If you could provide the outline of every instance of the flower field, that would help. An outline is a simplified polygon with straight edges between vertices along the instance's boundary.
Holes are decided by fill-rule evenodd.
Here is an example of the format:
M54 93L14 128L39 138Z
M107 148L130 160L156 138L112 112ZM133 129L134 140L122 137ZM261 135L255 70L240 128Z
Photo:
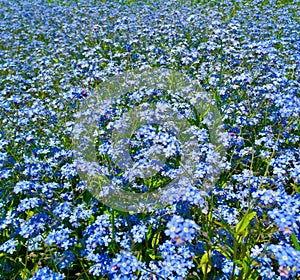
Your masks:
M50 279L104 279L141 280L217 279L221 280L300 279L300 13L300 2L296 0L232 0L216 1L188 0L145 1L113 0L0 0L0 269L0 279Z

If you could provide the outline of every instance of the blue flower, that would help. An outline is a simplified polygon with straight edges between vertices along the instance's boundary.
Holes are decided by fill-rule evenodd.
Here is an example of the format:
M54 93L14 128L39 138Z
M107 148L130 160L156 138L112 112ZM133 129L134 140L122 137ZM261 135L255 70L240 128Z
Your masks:
M49 245L56 245L60 248L62 248L66 250L73 246L76 242L76 241L74 238L70 237L70 233L72 233L72 232L69 228L65 228L61 226L56 230L52 230L47 236L45 240L45 243Z
M173 216L173 217L167 224L167 230L166 228L165 233L168 237L169 235L171 239L174 239L178 236L182 229L181 230L181 226L184 221L184 219L180 216Z
M58 266L61 270L66 268L70 268L72 264L75 260L75 253L69 250L68 250L61 253L55 253L54 256L54 260Z
M275 217L275 221L277 224L280 230L285 234L289 235L296 231L296 234L299 230L299 227L297 221L296 215L287 211L283 212L278 212Z
M36 274L32 277L28 279L31 280L39 280L43 279L48 280L64 280L65 278L65 277L62 273L58 273L52 272L50 268L46 267L42 268L41 268L34 273Z
M300 272L300 251L296 250L292 247L288 245L284 246L285 245L276 245L272 244L269 246L270 252L271 250L274 254L277 260L280 267L280 271L282 272L284 267L285 269L285 273L292 277L296 275Z
M108 254L99 254L95 255L92 253L90 254L94 256L93 257L89 259L91 259L97 263L93 265L92 265L89 270L92 275L97 276L105 275L105 274L109 273L111 263L111 259L108 256Z
M0 246L0 251L2 251L6 252L10 254L12 254L16 251L17 245L20 243L16 240L14 239L10 239L4 243Z
M193 221L188 219L184 219L180 216L174 215L171 220L167 223L167 229L165 230L165 234L171 238L173 240L179 244L183 243L181 242L191 241L194 239L196 230L200 229L200 227Z
M32 197L34 198L26 198L22 200L21 201L17 208L17 211L22 212L23 212L29 209L38 207L39 206L42 204L42 200L38 198Z
M192 1L97 1L91 0L69 1L16 1L2 0L0 7L0 31L2 40L0 45L0 230L1 238L0 279L18 278L26 257L29 262L28 269L36 268L30 280L74 278L80 266L91 274L91 278L132 279L185 279L203 276L195 264L204 253L207 246L212 248L212 268L207 278L229 280L233 267L233 259L226 259L219 251L225 246L233 247L233 233L241 214L247 209L258 212L246 238L248 251L237 250L237 255L244 253L254 259L250 269L262 279L299 278L299 254L296 249L300 223L299 168L299 115L300 111L299 84L299 26L297 7L299 0L287 1L205 1L200 5L192 5ZM152 186L159 188L163 186L157 178L171 179L176 182L164 191L169 207L126 219L118 210L113 212L95 198L91 199L88 184L79 181L72 150L71 133L80 134L81 127L73 129L77 108L99 89L103 103L99 110L99 138L102 142L96 150L102 172L140 192L147 192ZM130 140L134 167L121 171L114 163L114 159L120 157L120 150L108 139L111 132L133 125L122 118L133 106L155 104L157 108L156 116L159 121L168 105L173 105L176 114L192 121L185 129L192 134L189 145L179 145L177 129L167 130L163 120L159 131L152 123L138 128ZM152 88L138 89L114 100L107 100L113 95L102 91L102 85L133 70L137 73L126 84L134 89L142 74L154 68L159 70L169 69L197 81L199 85L190 100L178 100L179 95ZM223 119L225 130L220 140L226 148L226 159L222 159L210 142L213 135L207 128L214 122L210 113L203 116L192 110L210 95L215 99ZM219 169L223 171L216 186L212 184L209 195L203 188L204 179L214 179ZM199 228L193 221L212 221L211 239L206 230L197 236ZM169 158L162 168L161 161L151 157L158 152L153 146L160 147L162 154ZM159 244L153 246L147 230L153 234L160 232ZM185 97L194 89L178 87L175 80L174 87ZM149 180L141 180L148 170L160 173ZM137 258L146 255L152 259L137 264ZM140 114L144 119L153 119L146 110ZM185 163L185 155L191 155L192 161L187 167ZM39 268L38 260L49 267ZM68 269L68 277L59 272ZM19 263L10 254L18 255ZM264 228L259 232L257 226Z
M133 238L134 242L139 243L141 243L145 238L145 234L146 234L148 230L146 226L141 224L142 225L134 225L131 230L131 231Z
M122 253L118 253L116 257L112 260L111 267L111 271L112 275L117 274L124 276L126 275L132 277L134 272L135 272L139 269L140 265L139 261L136 258L131 252L123 251Z

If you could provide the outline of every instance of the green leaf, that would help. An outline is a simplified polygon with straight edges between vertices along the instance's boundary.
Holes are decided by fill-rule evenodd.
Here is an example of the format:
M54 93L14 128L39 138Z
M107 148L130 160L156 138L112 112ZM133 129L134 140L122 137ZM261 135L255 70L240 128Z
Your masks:
M143 257L142 253L143 252L139 251L137 257L138 261L142 261Z
M155 260L156 257L155 254L149 254L149 257L153 260Z
M205 274L206 274L210 272L212 267L211 268L209 257L209 252L205 252L202 257L199 265L198 268L201 268L204 275Z
M247 214L242 218L242 219L236 226L236 234L238 235L242 234L245 229L247 228L251 221L254 217L256 214L256 212L251 212Z
M148 230L146 234L146 239L149 240L152 234L152 226L150 226L149 225Z
M222 228L226 229L229 233L232 233L231 228L229 225L224 222L225 223L220 222L216 220L213 220L214 223Z
M161 232L160 231L156 233L155 233L152 240L151 244L154 249L159 243L159 239Z
M298 240L295 234L296 233L292 233L291 235L291 239L294 246L296 250L300 251L300 245Z
M245 256L241 264L242 264L243 268L243 274L247 275L249 272L251 268L252 260L250 257L250 252L248 252L250 251L246 252Z
M26 278L27 280L30 274L30 271L26 268L24 268L20 273L20 277L25 280Z
M3 232L3 236L4 236L8 238L10 237L10 235L8 229L5 229Z
M146 252L149 257L153 260L155 260L157 257L155 253L155 250L153 249L147 249L147 252ZM139 260L142 261L142 258Z
M25 212L27 215L27 219L30 219L35 213L36 212L32 211L29 210Z
M95 219L94 215L91 215L89 218L89 220L92 224L95 220Z
M233 254L234 254L234 250L231 247L227 246L213 246L213 250L214 249L219 252L228 259L232 258Z

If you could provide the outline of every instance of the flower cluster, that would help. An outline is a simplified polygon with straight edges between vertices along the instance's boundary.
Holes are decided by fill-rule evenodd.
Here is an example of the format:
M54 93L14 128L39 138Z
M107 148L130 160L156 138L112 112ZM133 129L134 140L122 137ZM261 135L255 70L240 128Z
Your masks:
M43 267L45 268L40 268L35 274L33 277L29 278L31 280L48 279L58 280L62 280L66 278L60 273L56 273L52 271L47 267Z
M193 240L196 234L196 230L200 229L200 228L193 220L185 219L184 219L180 216L175 215L172 218L167 224L167 229L165 230L165 234L170 237L173 242L174 240L177 244L181 244L182 242L191 241Z
M146 1L121 0L107 1L81 0L0 0L0 279L142 279L299 279L300 274L300 156L299 151L300 79L299 0L211 1L186 0ZM161 194L162 206L155 201L148 209L136 203L135 207L142 210L135 213L123 211L122 196L115 202L122 210L108 206L108 199L116 186L131 196ZM110 179L106 187L92 189L82 176L86 171ZM78 168L77 150L83 153L90 142L94 145L90 152L96 159L91 165ZM147 86L142 74L155 71L164 79ZM79 109L96 95L102 106L90 107L83 114ZM96 131L87 131L85 126L79 126L77 119L97 122ZM128 77L116 88L112 87L123 77ZM78 149L74 149L75 139L79 142ZM175 77L165 73L179 73Z

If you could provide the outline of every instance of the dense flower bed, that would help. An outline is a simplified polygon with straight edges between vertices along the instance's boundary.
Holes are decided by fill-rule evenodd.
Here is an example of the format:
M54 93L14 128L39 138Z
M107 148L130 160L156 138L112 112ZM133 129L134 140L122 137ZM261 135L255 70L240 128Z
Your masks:
M299 1L174 1L68 1L0 0L0 125L0 279L265 279L300 279L300 152L299 148L300 128L300 70ZM132 136L130 154L135 162L145 158L156 138L168 158L165 164L150 181L118 168L113 164L114 156L109 147L109 126L132 107L140 104L167 101L188 119L190 133L197 141L192 180L181 180L173 189L174 197L164 206L134 213L112 208L96 197L79 175L74 160L74 149L72 135L76 112L82 103L110 79L128 71L144 69L169 69L200 83L203 94L211 95L222 117L223 131L220 141L226 153L218 153L211 141L207 117L197 113L189 100L180 101L165 92L146 90L127 93L108 105L99 121L99 131L103 132L98 139L97 157L112 180L117 178L127 190L143 193L166 184L180 172L180 163L184 155L172 132L162 125L148 124ZM203 188L204 180L216 166L216 158L222 170L210 188ZM184 191L177 192L175 187L181 184L185 185Z

